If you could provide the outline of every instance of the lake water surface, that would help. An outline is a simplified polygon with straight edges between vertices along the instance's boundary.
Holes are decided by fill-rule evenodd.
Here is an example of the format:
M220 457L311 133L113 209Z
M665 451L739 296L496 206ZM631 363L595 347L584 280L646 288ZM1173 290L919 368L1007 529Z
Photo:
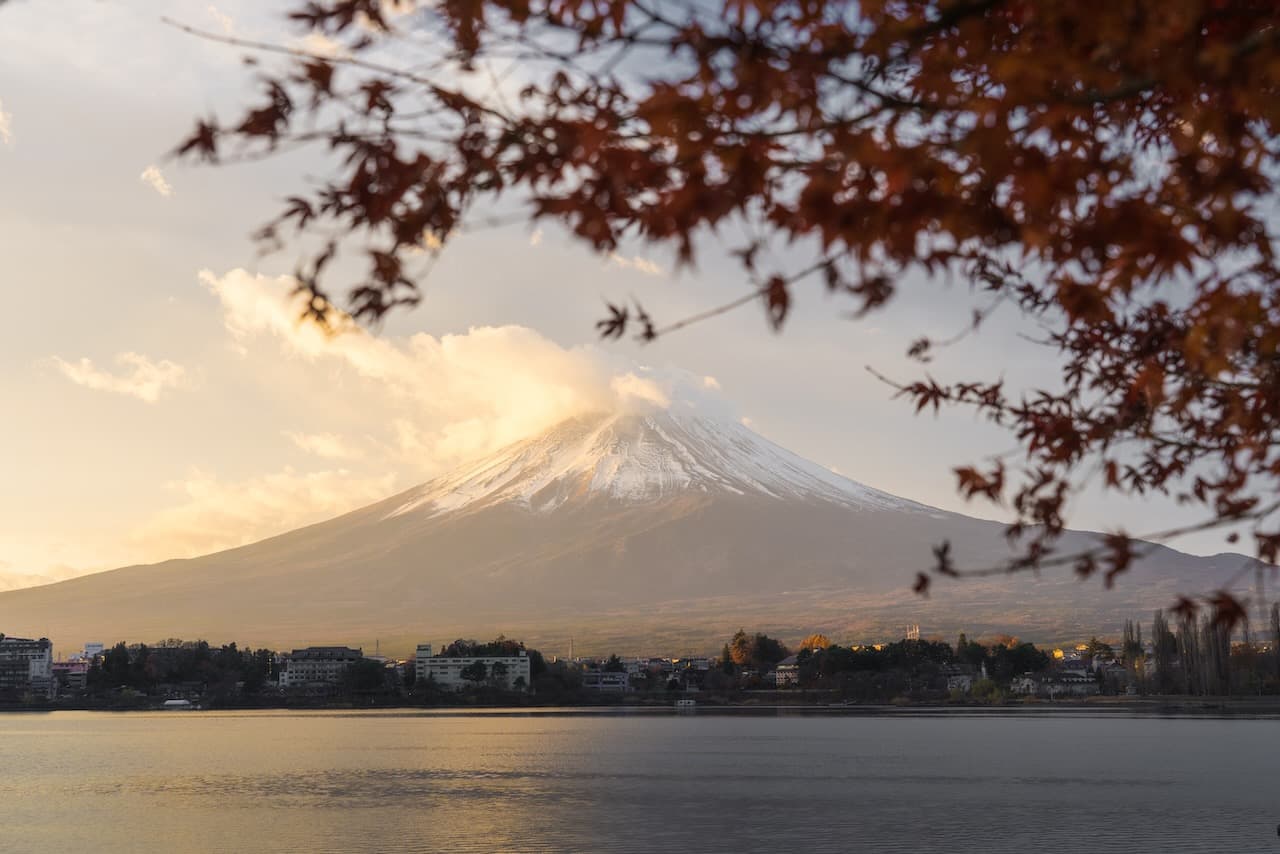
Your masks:
M357 713L226 712L0 714L0 852L223 852L469 851L698 852L781 851L845 852L1280 852L1280 721L1067 714L748 715L494 711Z

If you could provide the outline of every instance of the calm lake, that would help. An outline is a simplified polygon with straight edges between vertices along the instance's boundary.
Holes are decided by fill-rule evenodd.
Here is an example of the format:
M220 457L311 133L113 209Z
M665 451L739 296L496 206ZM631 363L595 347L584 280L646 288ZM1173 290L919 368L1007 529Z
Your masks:
M1280 852L1280 720L1132 717L1078 713L1023 714L757 715L494 711L373 713L215 712L0 714L0 852L658 851L1079 852Z

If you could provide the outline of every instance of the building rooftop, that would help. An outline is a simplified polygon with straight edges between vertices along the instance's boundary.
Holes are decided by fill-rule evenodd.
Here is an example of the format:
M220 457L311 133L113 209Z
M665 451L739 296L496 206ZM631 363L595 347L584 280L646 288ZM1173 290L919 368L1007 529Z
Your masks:
M295 649L290 653L290 657L296 659L357 659L363 657L362 649L358 648L354 649L343 646L313 646L302 649Z

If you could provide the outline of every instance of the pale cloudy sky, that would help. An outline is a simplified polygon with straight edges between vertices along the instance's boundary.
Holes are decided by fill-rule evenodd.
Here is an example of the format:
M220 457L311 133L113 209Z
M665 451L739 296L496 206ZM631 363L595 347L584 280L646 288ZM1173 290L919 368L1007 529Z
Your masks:
M568 241L554 225L483 230L452 241L425 284L425 302L377 331L327 338L295 325L285 299L292 256L259 257L248 236L316 162L289 158L216 169L175 164L165 154L200 115L232 112L249 82L239 50L191 38L159 22L160 6L146 0L13 0L0 6L0 283L6 328L0 338L0 575L61 575L208 551L250 541L368 503L582 408L606 405L640 378L695 378L768 437L854 479L934 505L991 517L999 509L962 503L953 493L950 467L1011 447L1013 441L962 412L916 418L864 369L868 364L900 377L911 374L901 352L920 333L944 338L964 325L970 303L962 283L914 283L889 311L855 322L812 287L781 336L768 333L762 312L752 307L652 345L595 342L593 326L605 301L637 296L660 318L674 318L738 294L745 285L735 265L713 244L696 272L672 273L670 259L641 245L603 259ZM1053 381L1053 363L1005 326L999 333L947 350L931 369L942 378L1003 373L1015 382ZM285 42L283 3L170 0L163 13L198 27ZM1078 505L1072 521L1079 527L1154 530L1184 518L1167 505L1091 500ZM1221 536L1207 535L1178 544L1192 551L1219 552Z

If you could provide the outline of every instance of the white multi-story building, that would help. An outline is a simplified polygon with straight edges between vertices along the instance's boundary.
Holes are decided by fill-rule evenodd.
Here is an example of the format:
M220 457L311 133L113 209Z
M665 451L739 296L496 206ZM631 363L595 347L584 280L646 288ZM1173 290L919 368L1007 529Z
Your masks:
M423 644L418 646L415 658L415 674L417 682L424 684L429 680L444 690L458 690L483 684L508 690L528 690L531 684L530 661L524 650L515 656L480 656L458 657L431 655L431 644ZM479 675L481 664L483 668L484 679L469 679L464 677L464 671L469 675Z
M420 682L426 680L427 676L426 664L433 656L433 645L429 643L417 645L415 655L415 680Z
M53 663L52 644L47 638L33 639L0 636L0 693L27 694L49 697L54 697Z
M285 659L280 675L280 684L282 688L300 687L309 684L325 683L334 684L340 682L347 669L353 664L363 658L362 649L338 646L334 647L311 647L293 650Z

